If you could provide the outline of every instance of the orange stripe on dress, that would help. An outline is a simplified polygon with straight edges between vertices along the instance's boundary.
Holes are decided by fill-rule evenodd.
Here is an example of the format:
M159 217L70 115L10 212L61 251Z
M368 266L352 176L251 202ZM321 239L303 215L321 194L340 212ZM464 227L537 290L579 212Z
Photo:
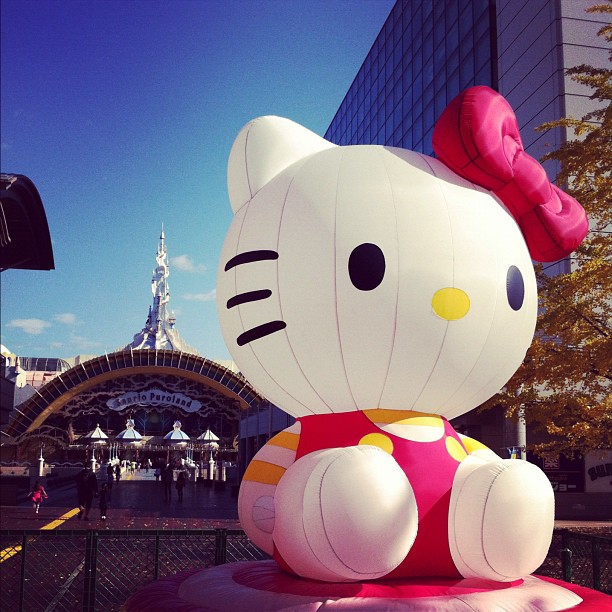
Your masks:
M276 486L286 471L286 468L270 463L264 461L252 460L247 468L243 477L243 480L251 481L266 484L272 484Z
M267 444L278 446L292 450L297 450L300 438L299 434L295 434L284 431L276 435L267 442Z

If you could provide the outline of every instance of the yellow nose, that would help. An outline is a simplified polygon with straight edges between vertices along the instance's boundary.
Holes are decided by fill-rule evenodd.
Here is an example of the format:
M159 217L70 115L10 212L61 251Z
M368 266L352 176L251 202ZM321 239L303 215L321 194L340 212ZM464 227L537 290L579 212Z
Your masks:
M470 301L468 295L462 290L455 288L444 288L439 290L433 295L432 302L432 306L435 313L443 319L451 321L463 318L468 312L470 308Z

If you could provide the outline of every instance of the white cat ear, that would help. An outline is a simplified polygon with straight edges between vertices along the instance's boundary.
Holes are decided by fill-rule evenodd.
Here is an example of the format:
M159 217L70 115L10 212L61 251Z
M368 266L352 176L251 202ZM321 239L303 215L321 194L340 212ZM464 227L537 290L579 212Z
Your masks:
M265 116L253 120L243 127L236 139L230 152L228 164L228 191L234 214L266 184L280 172L297 161L314 153L337 146L289 119L273 116Z

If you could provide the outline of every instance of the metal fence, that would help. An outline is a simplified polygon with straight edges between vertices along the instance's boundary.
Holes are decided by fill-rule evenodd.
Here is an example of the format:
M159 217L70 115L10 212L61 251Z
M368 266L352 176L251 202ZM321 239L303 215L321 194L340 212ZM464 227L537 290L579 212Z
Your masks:
M0 563L0 609L5 610L32 612L72 611L79 608L84 611L118 611L128 597L140 587L158 578L186 570L209 567L228 562L269 558L251 543L242 530L128 530L82 531L60 530L41 531L0 530L0 545L2 552Z
M544 564L535 572L541 575L549 576L612 594L612 538L577 533L566 530L555 530L547 558Z
M186 570L209 567L228 562L267 559L266 555L251 543L242 530L126 530L82 531L60 530L0 530L0 580L0 610L33 612L72 611L79 608L84 611L118 611L131 594L150 581ZM562 579L612 594L612 539L556 530L547 560L536 573Z

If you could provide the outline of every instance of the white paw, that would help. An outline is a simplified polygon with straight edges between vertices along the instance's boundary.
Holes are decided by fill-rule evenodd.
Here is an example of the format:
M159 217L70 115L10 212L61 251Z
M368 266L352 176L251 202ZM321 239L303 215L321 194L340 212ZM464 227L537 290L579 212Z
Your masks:
M247 535L255 545L270 555L273 555L273 548L272 533L275 519L274 506L274 496L276 485L247 481L243 481L240 488L238 500L238 512L241 525Z
M252 509L252 513L253 523L262 531L271 535L274 525L275 515L274 498L271 496L263 496L257 499Z
M289 468L277 488L275 502L277 515L273 534L274 542L283 558L295 572L304 577L328 581L371 580L387 574L402 562L412 546L417 533L418 521L415 497L407 477L391 456L380 449L372 446L356 446L345 448L320 451L304 456Z
M526 576L539 567L544 560L550 545L554 523L554 496L550 483L542 471L534 465L522 460L500 460L480 465L471 463L468 457L458 472L452 491L449 519L449 540L452 557L463 577L479 577L499 581L510 581Z

